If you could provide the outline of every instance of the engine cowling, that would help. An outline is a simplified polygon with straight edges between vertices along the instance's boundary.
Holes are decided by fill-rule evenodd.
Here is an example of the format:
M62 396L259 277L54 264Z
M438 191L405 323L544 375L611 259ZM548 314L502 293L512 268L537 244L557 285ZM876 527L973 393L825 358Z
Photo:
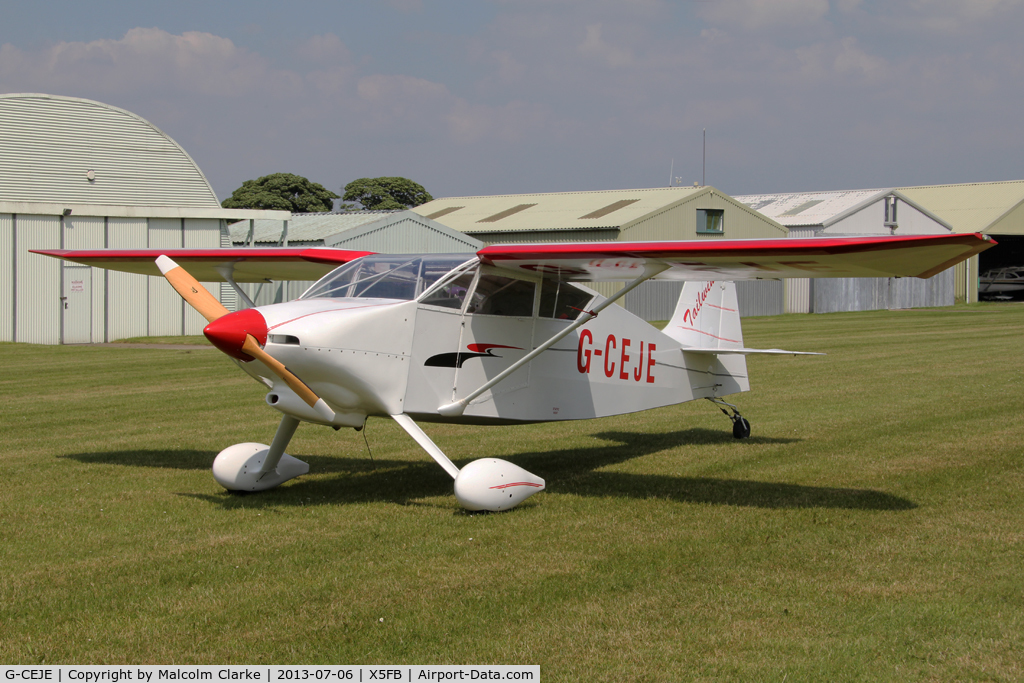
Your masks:
M260 491L272 488L288 480L308 473L309 468L308 464L287 454L283 454L275 469L262 475L260 473L269 451L269 446L257 443L240 443L226 448L219 453L213 463L213 476L220 485L229 490Z
M454 487L455 496L459 503L468 510L478 510L499 511L511 509L529 497L545 488L545 480L510 462L495 458L485 458L471 462L461 469L455 480Z

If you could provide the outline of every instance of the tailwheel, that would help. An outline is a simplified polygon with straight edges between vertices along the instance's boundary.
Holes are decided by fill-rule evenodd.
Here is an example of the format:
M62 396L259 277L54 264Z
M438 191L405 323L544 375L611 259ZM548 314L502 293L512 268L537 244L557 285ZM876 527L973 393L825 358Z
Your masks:
M751 432L751 427L749 421L740 415L736 406L725 402L717 398L708 398L706 399L715 404L733 423L733 436L737 439L744 439L749 437Z
M741 416L736 416L739 418L733 420L733 436L738 439L749 438L751 431L750 422Z

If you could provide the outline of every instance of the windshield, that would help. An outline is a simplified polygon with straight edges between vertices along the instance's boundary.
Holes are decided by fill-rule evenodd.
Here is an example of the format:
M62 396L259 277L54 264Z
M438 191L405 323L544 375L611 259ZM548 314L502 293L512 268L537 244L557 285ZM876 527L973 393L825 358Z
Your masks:
M402 300L414 300L445 275L458 266L475 257L470 254L386 255L382 254L364 257L339 267L317 282L302 295L299 299L352 297L350 298L380 298Z

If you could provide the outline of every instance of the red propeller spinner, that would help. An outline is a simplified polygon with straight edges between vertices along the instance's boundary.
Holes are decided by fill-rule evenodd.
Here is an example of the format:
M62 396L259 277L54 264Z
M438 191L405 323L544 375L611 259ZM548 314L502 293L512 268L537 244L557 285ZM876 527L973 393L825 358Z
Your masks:
M204 334L215 347L230 356L246 362L254 360L252 356L243 351L247 336L251 336L262 346L266 344L268 334L268 330L265 318L256 309L245 309L240 311L229 313L209 323L204 329Z

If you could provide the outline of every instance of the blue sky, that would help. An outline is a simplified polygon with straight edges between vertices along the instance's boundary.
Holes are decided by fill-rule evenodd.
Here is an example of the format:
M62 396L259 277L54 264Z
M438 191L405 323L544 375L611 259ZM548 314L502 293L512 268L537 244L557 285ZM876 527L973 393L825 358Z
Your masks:
M472 0L380 0L375 2L180 0L176 3L0 1L0 92L41 92L93 99L131 110L165 131L191 153L222 200L244 180L279 171L301 174L334 190L359 176L400 175L413 178L437 196L652 187L669 184L670 164L684 185L701 179L701 130L707 129L707 183L732 194L860 188L1024 178L1024 0Z

